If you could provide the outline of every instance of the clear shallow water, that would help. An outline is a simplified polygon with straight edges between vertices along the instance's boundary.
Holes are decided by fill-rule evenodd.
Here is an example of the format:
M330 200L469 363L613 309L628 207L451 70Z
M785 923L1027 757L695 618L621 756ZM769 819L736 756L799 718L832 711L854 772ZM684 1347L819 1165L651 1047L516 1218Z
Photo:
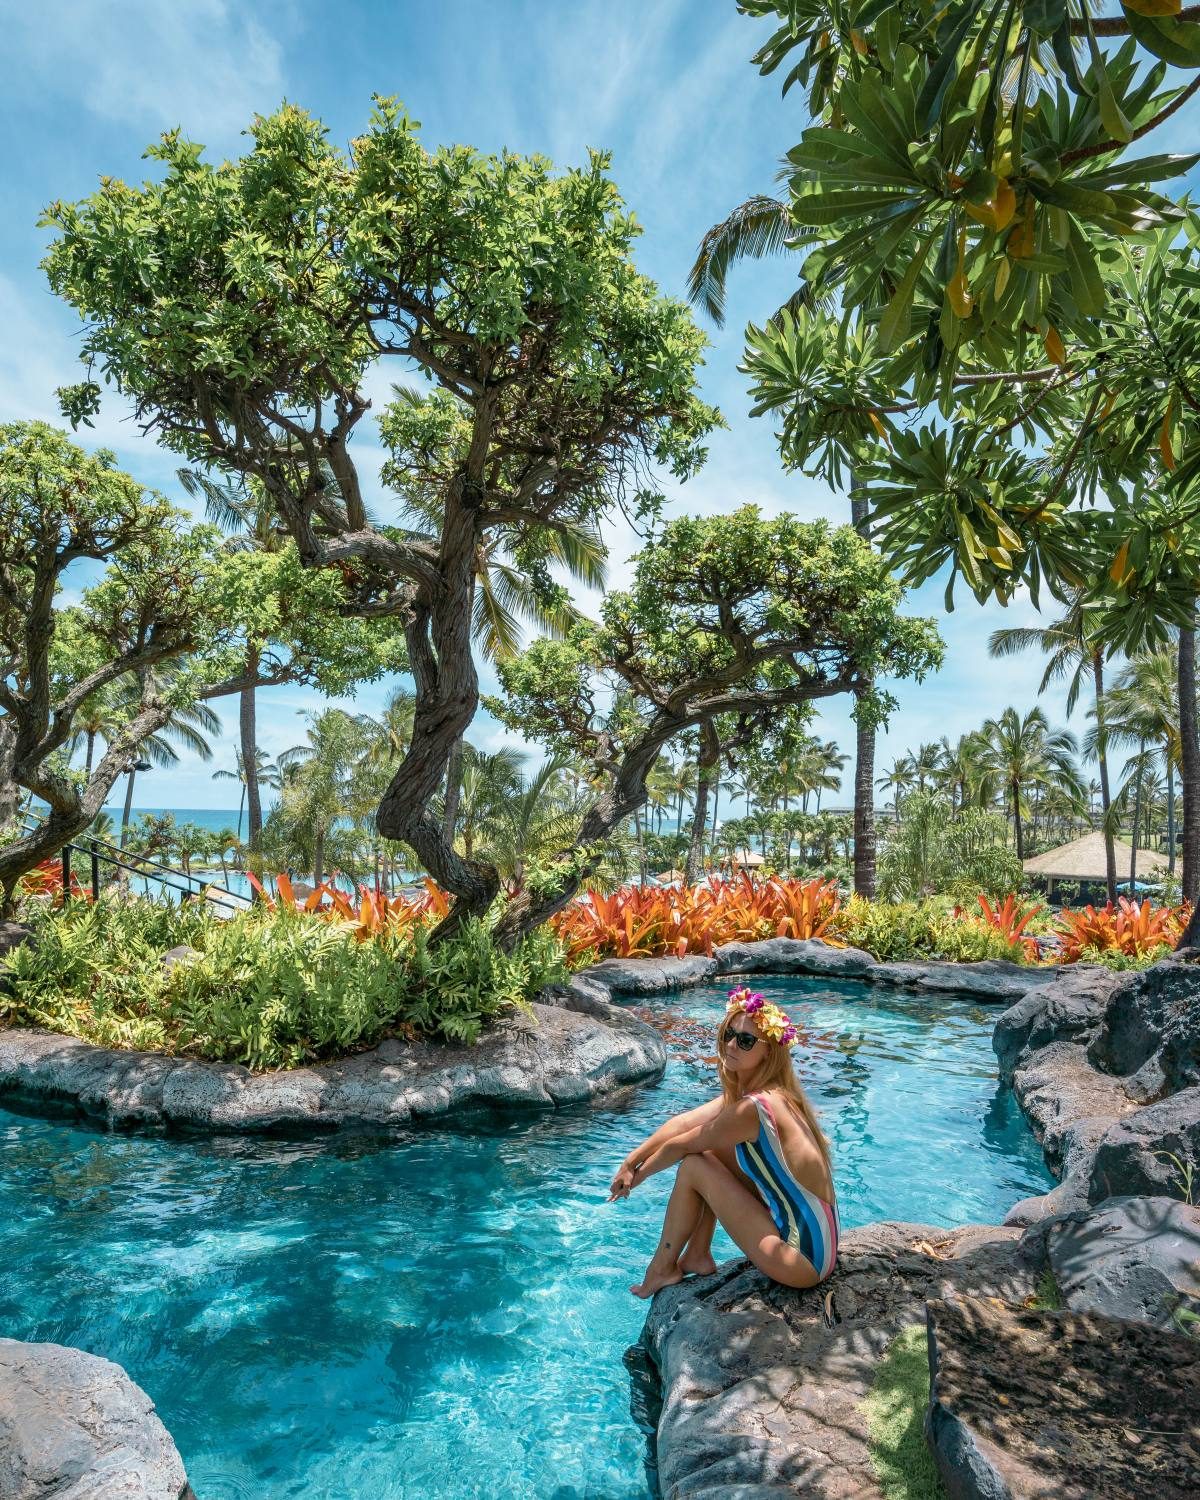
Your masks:
M624 1351L637 1339L646 1308L627 1294L653 1248L672 1174L657 1176L621 1205L607 1206L604 1191L618 1161L665 1116L712 1095L708 1067L676 1057L663 1081L616 1106L494 1124L480 1132L424 1131L401 1141L199 1141L111 1135L0 1111L0 1335L76 1345L119 1361L151 1395L180 1448L199 1500L394 1500L398 1497L528 1497L532 1500L630 1500L647 1495L644 1437L632 1418ZM847 1227L885 1216L944 1225L999 1218L1016 1199L1051 1183L1010 1095L997 1089L990 1035L994 1015L963 1002L915 1000L818 980L762 982L806 1027L798 1059L833 1140L842 1218ZM716 1024L725 994L713 988L680 996L676 1008L694 1021ZM717 1259L734 1252L721 1235Z

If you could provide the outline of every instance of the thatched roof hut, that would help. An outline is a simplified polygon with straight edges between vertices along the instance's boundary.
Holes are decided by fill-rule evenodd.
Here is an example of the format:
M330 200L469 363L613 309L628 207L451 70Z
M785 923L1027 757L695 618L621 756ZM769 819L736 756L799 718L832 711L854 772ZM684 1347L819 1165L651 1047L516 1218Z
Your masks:
M766 863L764 856L755 851L743 849L737 851L733 854L732 863L735 868L746 869L757 869Z
M1105 841L1101 831L1093 831L1078 839L1025 860L1023 866L1025 873L1053 884L1060 881L1091 882L1103 883L1106 879ZM1166 856L1147 849L1138 849L1136 871L1138 878L1152 878L1166 873L1169 864ZM1131 845L1117 838L1115 845L1118 884L1127 882L1132 853Z

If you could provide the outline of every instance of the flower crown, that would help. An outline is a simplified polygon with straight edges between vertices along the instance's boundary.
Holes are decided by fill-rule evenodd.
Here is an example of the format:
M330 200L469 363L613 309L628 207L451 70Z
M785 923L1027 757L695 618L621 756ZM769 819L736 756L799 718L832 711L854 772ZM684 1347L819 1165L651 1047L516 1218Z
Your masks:
M784 1046L792 1046L798 1038L797 1028L784 1011L774 1004L766 1000L761 993L752 992L747 985L728 991L727 1015L739 1011L753 1017L759 1031L763 1037Z

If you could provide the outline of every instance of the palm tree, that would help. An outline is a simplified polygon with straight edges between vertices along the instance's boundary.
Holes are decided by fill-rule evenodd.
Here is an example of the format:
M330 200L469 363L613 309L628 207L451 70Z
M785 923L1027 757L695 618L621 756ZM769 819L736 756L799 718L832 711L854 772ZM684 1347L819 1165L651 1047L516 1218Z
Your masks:
M65 746L69 760L81 745L85 747L84 770L86 776L90 777L97 739L110 740L114 732L125 720L127 700L116 685L110 684L87 696L75 714L73 731Z
M912 790L916 783L915 767L911 756L905 755L894 760L890 771L876 780L876 786L883 791L891 790L894 819L899 824L901 813L901 794Z
M523 881L528 863L569 845L579 826L582 810L579 797L573 793L565 772L569 763L564 758L552 755L527 780L518 775L516 786L499 801L494 814L485 825L486 856L495 866L503 879L518 884Z
M462 764L461 793L457 812L456 831L460 832L464 856L469 859L473 858L489 824L499 818L508 799L516 795L521 784L521 770L525 757L524 753L511 747L504 747L491 753L481 751L467 743L464 747Z
M206 703L198 702L191 705L174 708L160 730L141 741L126 770L127 780L120 835L120 847L125 848L127 842L136 772L152 765L162 768L178 762L177 744L204 761L212 760L212 748L208 736L220 733L221 723L219 716Z
M1114 834L1109 816L1111 795L1107 748L1104 670L1105 653L1091 630L1083 595L1075 593L1064 616L1044 627L1015 627L994 631L989 641L989 654L998 659L1037 649L1048 658L1037 693L1042 694L1052 682L1068 680L1067 714L1073 713L1085 680L1090 674L1094 695L1093 715L1096 721L1096 733L1085 741L1085 753L1097 759L1100 778L1102 814L1101 821L1105 844L1107 893L1109 900L1116 900L1116 864Z
M926 788L927 783L935 782L943 763L943 745L931 742L920 745L911 759L911 765L918 792L923 792Z
M1166 646L1138 655L1122 669L1107 697L1105 734L1109 742L1127 745L1154 745L1156 755L1161 756L1165 779L1169 871L1174 872L1176 860L1175 776L1182 764L1182 740L1178 702L1178 679L1176 657L1172 648ZM1093 727L1084 738L1085 750L1095 744L1099 731Z
M1051 730L1043 710L1035 706L1022 717L1011 705L996 719L989 719L981 731L988 742L987 762L1005 789L1006 799L1012 803L1016 857L1023 860L1025 847L1023 817L1028 793L1036 787L1057 783L1081 802L1086 796L1085 787L1074 762L1077 746L1075 737L1067 730Z
M369 731L361 719L333 708L306 715L309 725L305 742L281 753L276 761L283 781L281 800L282 821L303 832L303 843L311 842L314 884L320 884L324 878L326 847L338 821L346 815L354 796L353 784L358 764L367 746Z
M229 779L238 781L241 786L236 837L240 843L244 810L246 805L248 788L251 780L260 788L264 787L279 789L282 783L279 769L261 748L255 747L253 761L251 765L251 775L247 775L246 766L240 749L235 751L235 770L222 769L212 773L214 779Z
M363 716L361 721L372 735L366 753L366 763L390 773L403 760L411 740L416 706L415 695L405 686L396 686L390 695L379 718Z
M229 551L279 552L287 544L288 535L275 506L258 480L219 482L199 472L181 469L177 475L187 495L204 499L207 518L229 535L225 545ZM258 852L261 843L262 821L256 727L256 689L253 683L258 674L264 641L248 637L244 648L243 675L249 682L239 693L239 764L246 769L242 798L248 807L248 839L251 856Z
M939 788L949 793L952 812L958 812L969 805L988 806L995 801L998 790L994 773L987 765L987 743L977 730L959 737L955 745L951 745L947 737L943 737L940 747L940 762L934 781Z

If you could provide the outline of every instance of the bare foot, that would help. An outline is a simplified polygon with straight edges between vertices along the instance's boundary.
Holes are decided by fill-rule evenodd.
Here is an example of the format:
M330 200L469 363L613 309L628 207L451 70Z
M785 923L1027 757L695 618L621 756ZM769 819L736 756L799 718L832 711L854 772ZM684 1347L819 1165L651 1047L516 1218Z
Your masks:
M714 1274L717 1269L717 1264L711 1254L695 1254L685 1251L678 1263L679 1270L685 1275L692 1274L703 1276Z
M652 1262L642 1283L629 1286L631 1293L638 1298L649 1299L658 1291L665 1287L679 1283L683 1277L683 1273L678 1265L673 1265L664 1271L657 1270Z

